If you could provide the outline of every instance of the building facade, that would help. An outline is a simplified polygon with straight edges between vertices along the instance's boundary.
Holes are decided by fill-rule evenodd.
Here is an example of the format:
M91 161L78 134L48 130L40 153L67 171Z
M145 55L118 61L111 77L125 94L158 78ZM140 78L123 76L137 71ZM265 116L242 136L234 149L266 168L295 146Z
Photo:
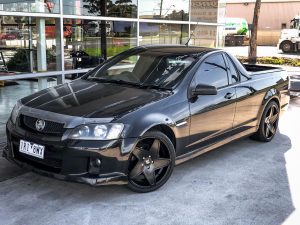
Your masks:
M65 75L83 73L96 66L103 60L132 47L147 44L185 44L191 38L190 43L194 45L216 47L222 46L224 41L222 21L225 15L225 2L218 0L93 0L0 0L0 80L27 78L38 78L41 89L45 86L47 76L57 76L59 83L64 82Z
M300 0L262 0L258 28L258 38L257 43L260 45L277 45L280 36L281 30L290 27L290 22L295 16L300 15ZM252 24L254 8L255 4L255 0L226 0L226 17L230 17L245 18L249 24Z

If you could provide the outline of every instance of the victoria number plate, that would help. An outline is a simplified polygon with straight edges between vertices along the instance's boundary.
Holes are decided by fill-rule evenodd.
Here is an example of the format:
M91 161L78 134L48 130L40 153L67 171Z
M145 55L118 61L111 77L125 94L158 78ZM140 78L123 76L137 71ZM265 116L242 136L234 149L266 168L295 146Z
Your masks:
M44 146L33 143L27 142L29 141L20 140L20 142L19 151L25 154L29 155L42 159L44 158L44 151L45 147Z

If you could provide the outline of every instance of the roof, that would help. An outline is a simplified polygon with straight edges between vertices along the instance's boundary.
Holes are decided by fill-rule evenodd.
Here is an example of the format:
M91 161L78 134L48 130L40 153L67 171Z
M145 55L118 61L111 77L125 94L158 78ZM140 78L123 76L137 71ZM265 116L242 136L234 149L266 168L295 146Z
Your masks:
M204 47L197 46L175 45L143 45L136 48L144 48L153 50L155 52L174 53L185 53L189 54L205 52L209 52L218 50L219 49Z

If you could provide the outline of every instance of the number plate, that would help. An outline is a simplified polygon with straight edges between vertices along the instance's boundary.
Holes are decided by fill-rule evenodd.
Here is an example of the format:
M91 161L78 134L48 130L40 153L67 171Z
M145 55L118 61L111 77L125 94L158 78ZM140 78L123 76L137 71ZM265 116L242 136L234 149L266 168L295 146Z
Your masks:
M20 140L20 142L19 151L25 154L29 155L42 159L44 158L44 151L45 147L44 146L33 143L27 142L29 141Z

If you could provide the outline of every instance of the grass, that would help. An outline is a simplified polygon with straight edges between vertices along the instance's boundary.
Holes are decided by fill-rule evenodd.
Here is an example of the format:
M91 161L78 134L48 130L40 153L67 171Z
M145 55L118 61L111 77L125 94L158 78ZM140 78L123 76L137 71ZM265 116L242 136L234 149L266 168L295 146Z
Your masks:
M128 45L123 45L125 46L111 46L107 47L107 55L108 57L113 56L119 53L129 49L130 48L132 47ZM85 48L84 51L90 56L101 56L101 48Z

